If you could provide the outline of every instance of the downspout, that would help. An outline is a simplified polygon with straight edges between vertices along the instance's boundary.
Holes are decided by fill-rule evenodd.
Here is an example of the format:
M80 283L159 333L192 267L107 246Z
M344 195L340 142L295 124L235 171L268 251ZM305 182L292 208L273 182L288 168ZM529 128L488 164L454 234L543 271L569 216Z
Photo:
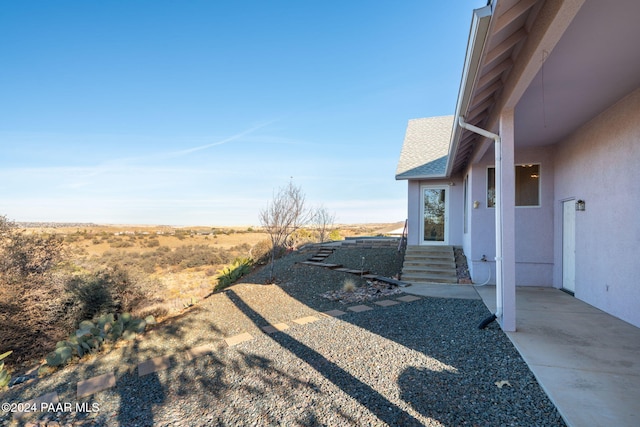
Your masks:
M495 163L495 214L496 264L496 313L481 322L478 327L483 329L496 318L501 319L503 311L503 271L502 267L503 261L502 238L502 214L501 209L502 205L501 190L502 163L501 152L501 136L465 122L462 116L458 116L458 122L459 126L465 129L490 139L494 139Z

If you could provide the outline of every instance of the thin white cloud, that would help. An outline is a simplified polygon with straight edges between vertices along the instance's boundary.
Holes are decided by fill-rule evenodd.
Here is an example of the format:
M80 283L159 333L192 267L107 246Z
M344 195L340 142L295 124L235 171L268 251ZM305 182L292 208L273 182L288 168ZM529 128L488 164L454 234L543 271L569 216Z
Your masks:
M253 133L258 130L274 123L277 120L273 120L264 122L250 128L227 138L211 143L186 149L173 152L167 154L174 157L181 156L204 150L238 140L248 135Z

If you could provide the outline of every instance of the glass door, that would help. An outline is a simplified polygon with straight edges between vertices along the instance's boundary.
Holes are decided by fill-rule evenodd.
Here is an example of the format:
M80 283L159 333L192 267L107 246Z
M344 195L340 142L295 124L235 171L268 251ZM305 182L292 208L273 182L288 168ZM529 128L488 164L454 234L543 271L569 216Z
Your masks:
M447 196L447 187L436 187L431 186L422 188L422 192L421 215L423 219L422 224L422 244L447 244L448 240L447 213L447 207L448 203Z

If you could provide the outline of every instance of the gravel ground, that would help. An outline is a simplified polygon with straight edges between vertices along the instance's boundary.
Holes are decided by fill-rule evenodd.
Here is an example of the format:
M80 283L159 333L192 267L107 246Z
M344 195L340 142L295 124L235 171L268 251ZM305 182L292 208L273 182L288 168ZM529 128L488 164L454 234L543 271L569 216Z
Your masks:
M342 286L347 274L324 269L294 264L308 256L295 254L279 261L276 272L280 285L261 285L269 272L261 271L247 278L249 282L210 297L171 322L159 326L141 340L60 371L34 384L21 384L4 393L1 402L20 402L56 390L61 402L76 402L75 382L113 370L116 375L116 387L79 400L99 404L100 411L91 414L73 413L48 414L40 418L43 425L102 425L106 426L197 425L425 425L430 426L565 425L517 352L495 323L481 331L475 325L490 313L480 301L426 298L385 308L369 304L374 310L333 318L321 317L318 312L337 308L345 311L345 305L318 297L319 293ZM383 275L395 275L399 260L390 257L396 250L376 249L344 249L326 260L359 269L364 254L366 268ZM172 354L171 368L139 378L134 364L147 358ZM214 344L215 352L187 361L181 351L206 343ZM255 338L230 348L221 339L243 332L250 332ZM287 322L291 328L267 336L259 327L280 322ZM307 325L297 325L290 320L313 314L321 319ZM6 416L1 418L6 426L15 424ZM501 381L509 383L498 388Z

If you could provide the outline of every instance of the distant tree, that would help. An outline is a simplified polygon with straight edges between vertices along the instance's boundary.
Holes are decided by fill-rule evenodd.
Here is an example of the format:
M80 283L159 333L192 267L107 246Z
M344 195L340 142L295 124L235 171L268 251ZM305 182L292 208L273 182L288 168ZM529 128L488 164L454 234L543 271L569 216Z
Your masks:
M305 195L301 188L290 182L287 186L280 188L266 208L262 209L259 214L259 219L260 223L269 236L272 246L271 252L270 273L271 280L275 280L274 273L274 265L276 252L285 247L288 240L291 235L310 220L311 216L310 212L305 205Z
M329 235L333 229L335 220L335 214L332 214L322 205L317 208L313 214L312 222L318 234L318 238L321 243L326 241L329 239Z

